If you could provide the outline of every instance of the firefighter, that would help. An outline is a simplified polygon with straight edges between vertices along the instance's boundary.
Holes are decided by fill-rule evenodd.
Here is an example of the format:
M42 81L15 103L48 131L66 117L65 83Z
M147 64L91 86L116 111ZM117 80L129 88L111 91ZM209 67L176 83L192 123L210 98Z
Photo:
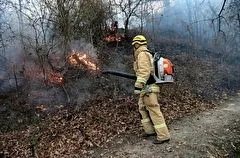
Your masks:
M145 133L143 137L156 136L158 137L152 142L155 144L161 144L170 140L170 135L167 127L162 113L160 109L160 106L158 102L158 96L160 91L159 86L155 84L155 80L153 76L154 71L152 62L153 58L152 54L151 54L147 48L147 41L145 37L141 35L138 35L133 38L132 43L134 50L134 59L135 57L134 66L134 70L136 73L137 79L135 83L135 88L134 93L139 96L139 102L138 100L139 110L142 118L141 122Z

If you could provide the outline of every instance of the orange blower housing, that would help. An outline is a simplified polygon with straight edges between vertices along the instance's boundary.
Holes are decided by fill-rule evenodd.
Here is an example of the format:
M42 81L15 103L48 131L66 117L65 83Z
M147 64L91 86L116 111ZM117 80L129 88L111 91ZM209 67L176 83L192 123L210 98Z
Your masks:
M172 83L174 82L173 76L174 74L174 67L172 62L168 59L161 57L159 53L155 53L153 63L155 72L154 77L156 81L157 84Z

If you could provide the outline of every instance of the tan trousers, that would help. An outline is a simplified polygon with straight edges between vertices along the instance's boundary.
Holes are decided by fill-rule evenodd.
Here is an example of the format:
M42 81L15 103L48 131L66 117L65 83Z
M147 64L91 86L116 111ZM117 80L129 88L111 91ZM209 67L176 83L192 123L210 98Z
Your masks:
M170 135L167 127L165 123L165 120L161 111L160 108L158 101L158 93L149 93L149 94L141 96L140 96L138 104L139 106L139 111L142 117L141 123L146 134L152 134L156 132L157 134L157 139L159 140L163 140L170 139Z

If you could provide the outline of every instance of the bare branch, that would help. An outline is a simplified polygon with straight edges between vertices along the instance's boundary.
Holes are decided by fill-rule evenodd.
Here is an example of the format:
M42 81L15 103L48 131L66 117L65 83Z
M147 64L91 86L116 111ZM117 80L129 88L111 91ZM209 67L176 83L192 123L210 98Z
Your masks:
M222 7L218 15L218 30L219 32L223 32L221 29L221 23L222 13L223 11L227 0L224 0L223 5L222 3Z
M125 25L124 23L125 29L125 35L127 39L128 35L128 29L130 21L130 18L133 16L137 16L136 11L140 4L141 4L142 0L121 0L117 2L116 0L113 0L114 4L120 9L123 14L124 12L125 18Z

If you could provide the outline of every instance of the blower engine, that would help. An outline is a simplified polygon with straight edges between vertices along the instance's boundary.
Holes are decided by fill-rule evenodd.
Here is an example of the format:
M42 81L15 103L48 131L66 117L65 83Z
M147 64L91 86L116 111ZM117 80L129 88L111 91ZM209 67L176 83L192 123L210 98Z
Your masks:
M174 72L174 68L172 62L168 59L161 57L160 52L159 54L158 52L154 54L153 60L153 64L155 73L153 76L155 80L153 83L155 82L157 84L173 83L174 81L173 76ZM118 76L134 80L138 79L137 78L134 74L130 74L113 70L106 70L101 72L103 73L101 74L109 74Z
M154 75L154 79L156 80L156 84L171 83L175 82L174 81L173 77L174 69L172 62L168 59L164 58L160 56L160 53L155 53L154 55L153 62L155 74Z

